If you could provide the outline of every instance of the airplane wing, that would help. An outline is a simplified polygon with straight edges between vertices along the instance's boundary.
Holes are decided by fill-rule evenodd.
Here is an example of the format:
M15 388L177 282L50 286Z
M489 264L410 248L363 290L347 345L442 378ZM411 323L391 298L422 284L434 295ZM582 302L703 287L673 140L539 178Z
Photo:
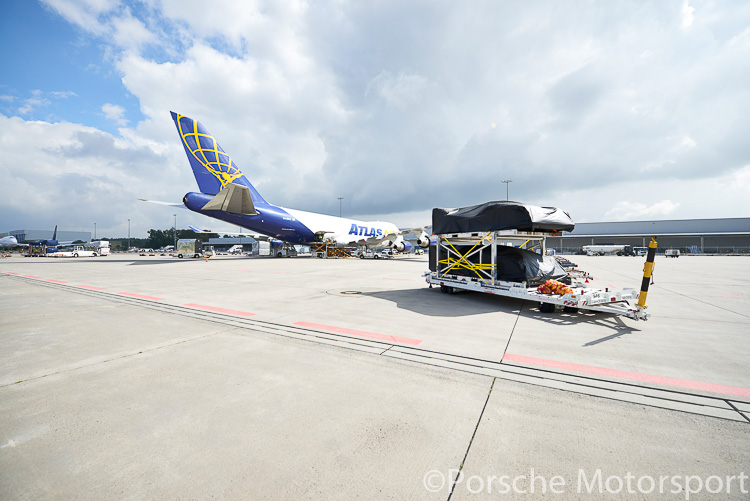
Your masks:
M182 202L178 203L161 201L150 200L146 199L138 198L138 200L151 203L173 207L186 208Z

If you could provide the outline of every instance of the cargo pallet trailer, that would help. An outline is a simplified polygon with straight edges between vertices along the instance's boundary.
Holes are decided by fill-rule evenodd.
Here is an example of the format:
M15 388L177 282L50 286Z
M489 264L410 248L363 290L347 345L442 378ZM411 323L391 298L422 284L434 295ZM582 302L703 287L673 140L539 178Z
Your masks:
M525 232L514 230L505 230L475 233L436 234L436 245L429 250L436 253L434 259L430 258L431 270L423 275L430 287L439 285L442 293L453 293L460 289L537 302L541 312L550 313L559 308L571 313L581 310L601 312L622 315L635 320L647 320L650 315L646 310L645 299L653 266L656 243L653 239L645 267L642 289L640 294L634 289L612 290L587 287L580 283L570 283L573 293L561 295L541 293L525 281L506 281L498 278L498 244L520 247L531 241L540 242L543 256L546 249L546 234L542 232Z

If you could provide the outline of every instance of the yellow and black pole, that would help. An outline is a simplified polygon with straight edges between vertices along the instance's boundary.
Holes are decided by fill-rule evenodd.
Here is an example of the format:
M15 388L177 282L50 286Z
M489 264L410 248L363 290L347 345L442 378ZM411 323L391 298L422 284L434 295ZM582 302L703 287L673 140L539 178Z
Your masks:
M654 267L655 256L657 247L657 241L653 236L649 244L646 262L644 266L644 273L640 292L637 304L638 307L642 308L646 308L646 299Z

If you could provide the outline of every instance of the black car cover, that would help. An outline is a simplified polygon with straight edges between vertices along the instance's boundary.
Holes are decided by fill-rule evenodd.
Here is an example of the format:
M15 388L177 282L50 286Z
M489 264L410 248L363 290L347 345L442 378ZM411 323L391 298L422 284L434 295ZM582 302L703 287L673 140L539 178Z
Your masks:
M433 234L442 234L508 230L513 229L521 231L538 232L572 231L575 226L569 214L561 209L552 207L541 207L510 201L493 201L473 206L454 209L434 208L432 214Z

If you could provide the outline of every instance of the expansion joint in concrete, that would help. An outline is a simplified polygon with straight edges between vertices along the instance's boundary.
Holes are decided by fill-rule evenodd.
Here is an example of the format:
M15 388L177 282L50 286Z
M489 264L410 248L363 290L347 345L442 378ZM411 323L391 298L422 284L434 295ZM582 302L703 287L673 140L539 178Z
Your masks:
M453 479L449 495L446 501L450 501L456 485L458 482L463 470L464 466L477 432L493 390L495 382L497 378L493 376L490 388L479 416L464 456L460 465L455 479Z

